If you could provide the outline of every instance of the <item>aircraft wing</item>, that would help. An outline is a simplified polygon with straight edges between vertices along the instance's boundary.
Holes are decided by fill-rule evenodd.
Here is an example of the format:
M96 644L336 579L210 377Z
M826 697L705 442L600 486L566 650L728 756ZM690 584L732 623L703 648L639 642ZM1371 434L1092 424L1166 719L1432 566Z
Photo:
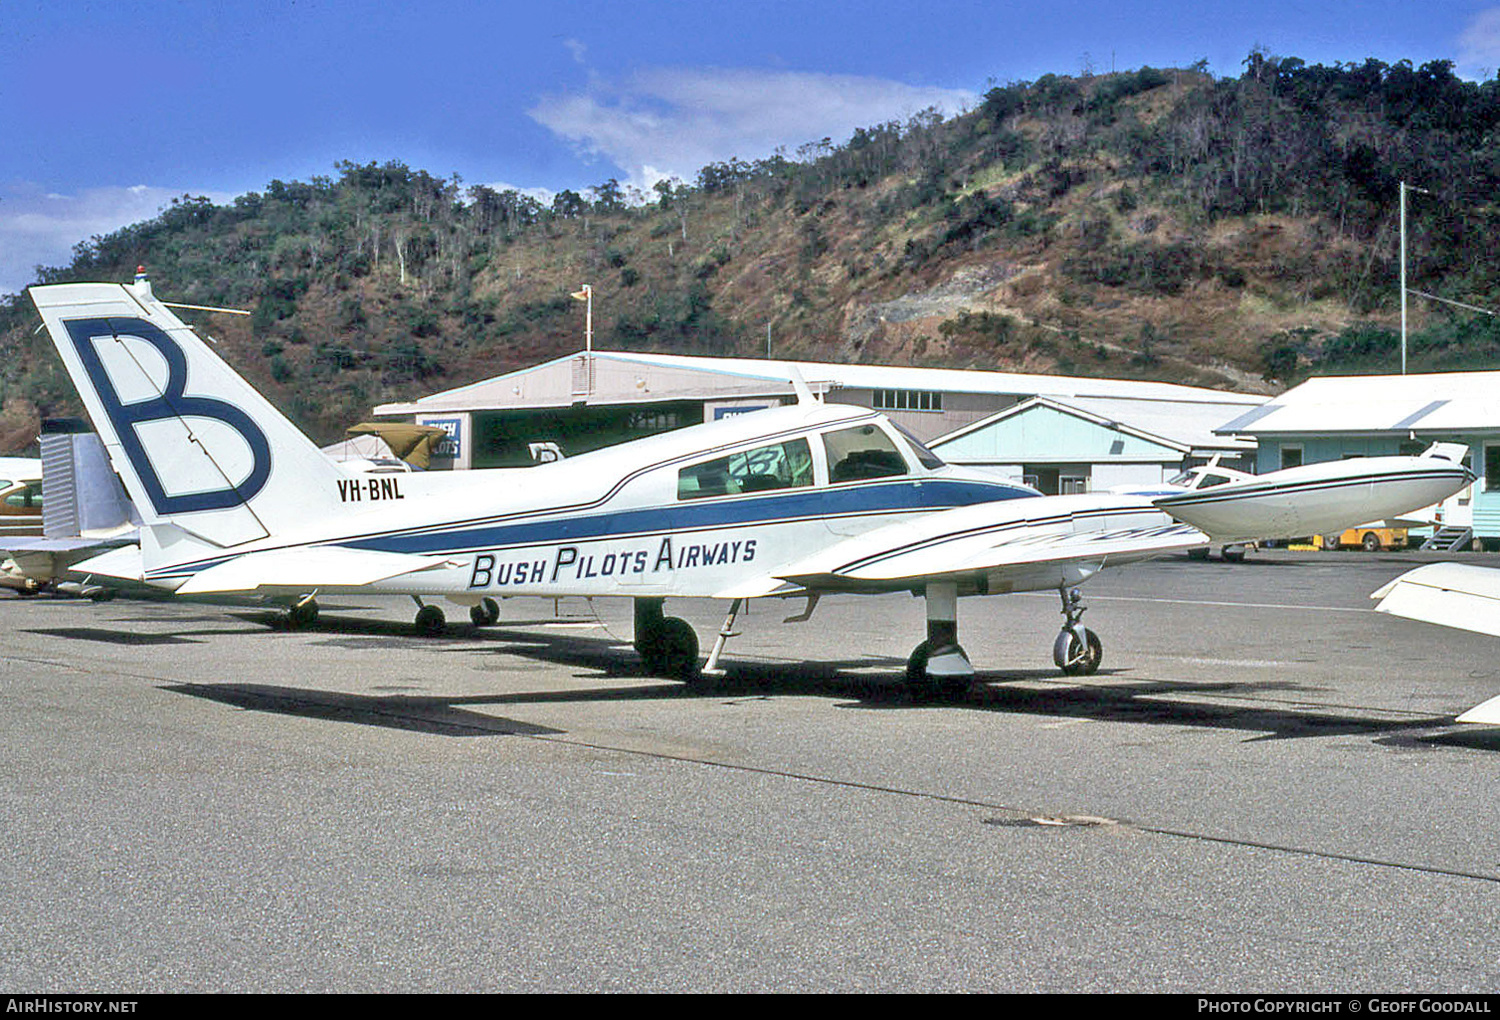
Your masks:
M1373 593L1371 597L1381 599L1376 611L1459 629L1500 636L1500 569L1444 562L1424 565L1399 576Z
M788 594L800 590L894 590L937 580L985 577L984 588L996 592L1056 586L1046 568L1076 566L1089 575L1108 562L1118 564L1202 546L1209 538L1195 527L1170 520L1136 498L1098 495L1027 500L1027 512L997 519L994 505L968 507L935 513L845 540L722 593L721 598Z
M1372 598L1380 599L1377 611L1425 622L1491 635L1500 636L1500 569L1446 562L1423 565L1401 575L1371 594ZM1458 716L1458 722L1500 724L1500 697L1495 697Z
M452 565L446 558L348 548L339 545L270 550L240 556L194 574L176 590L178 594L249 592L283 589L301 593L316 589L364 586L397 576Z

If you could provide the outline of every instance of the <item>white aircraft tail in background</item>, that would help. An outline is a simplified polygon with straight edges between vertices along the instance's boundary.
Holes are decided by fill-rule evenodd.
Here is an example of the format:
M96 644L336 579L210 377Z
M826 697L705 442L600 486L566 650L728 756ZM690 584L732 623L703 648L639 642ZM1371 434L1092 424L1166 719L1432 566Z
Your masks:
M795 405L740 415L526 468L361 475L335 465L156 298L144 277L134 285L68 284L32 288L30 292L144 523L137 574L147 583L185 594L232 593L287 598L307 620L319 593L376 592L447 598L470 607L474 623L495 622L499 595L624 596L636 601L636 646L650 671L689 678L698 674L698 643L690 626L661 613L667 597L706 596L729 600L731 620L746 598L806 596L809 615L821 594L911 591L926 597L927 633L908 661L908 681L921 689L957 689L974 671L957 639L960 596L1051 589L1062 598L1065 623L1053 644L1054 660L1068 673L1090 673L1100 665L1102 642L1080 622L1084 609L1076 587L1103 568L1207 544L1325 532L1434 503L1474 480L1460 465L1436 458L1380 458L1305 467L1159 497L1108 493L1050 496L981 471L947 465L876 411L803 398ZM431 632L444 626L440 609L428 603L417 613L418 628Z

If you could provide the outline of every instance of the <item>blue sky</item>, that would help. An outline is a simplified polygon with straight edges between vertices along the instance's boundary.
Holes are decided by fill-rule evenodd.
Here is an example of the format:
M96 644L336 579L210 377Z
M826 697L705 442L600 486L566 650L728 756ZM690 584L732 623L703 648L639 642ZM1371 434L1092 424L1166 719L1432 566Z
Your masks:
M466 183L556 191L616 179L644 188L668 174L688 179L707 161L758 158L826 136L841 142L857 127L902 118L934 104L950 115L974 104L991 84L1062 74L1187 65L1205 57L1216 75L1235 76L1252 47L1313 62L1450 59L1464 77L1493 77L1500 64L1500 1L1148 0L989 0L762 0L497 2L430 0L408 4L343 0L0 0L0 292L17 292L31 281L35 264L67 264L74 243L156 214L171 197L190 193L224 201L270 182L333 174L335 161L397 161Z

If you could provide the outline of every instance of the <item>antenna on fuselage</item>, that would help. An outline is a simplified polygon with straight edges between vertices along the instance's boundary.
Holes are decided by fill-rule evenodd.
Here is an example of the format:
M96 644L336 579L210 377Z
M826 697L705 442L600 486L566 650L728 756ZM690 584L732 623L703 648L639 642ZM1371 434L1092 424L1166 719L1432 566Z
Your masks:
M819 401L807 384L798 367L793 364L785 363L793 389L797 397L798 404L811 404Z

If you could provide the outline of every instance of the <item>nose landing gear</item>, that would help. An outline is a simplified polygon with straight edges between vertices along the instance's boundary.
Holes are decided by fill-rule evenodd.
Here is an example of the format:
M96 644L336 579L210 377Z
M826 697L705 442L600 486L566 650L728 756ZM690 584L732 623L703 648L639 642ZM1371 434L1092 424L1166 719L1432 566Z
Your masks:
M1102 643L1095 633L1082 625L1081 620L1087 607L1083 605L1081 592L1076 588L1069 588L1065 584L1058 586L1066 622L1054 642L1053 651L1054 662L1066 675L1090 675L1096 672L1102 659Z

